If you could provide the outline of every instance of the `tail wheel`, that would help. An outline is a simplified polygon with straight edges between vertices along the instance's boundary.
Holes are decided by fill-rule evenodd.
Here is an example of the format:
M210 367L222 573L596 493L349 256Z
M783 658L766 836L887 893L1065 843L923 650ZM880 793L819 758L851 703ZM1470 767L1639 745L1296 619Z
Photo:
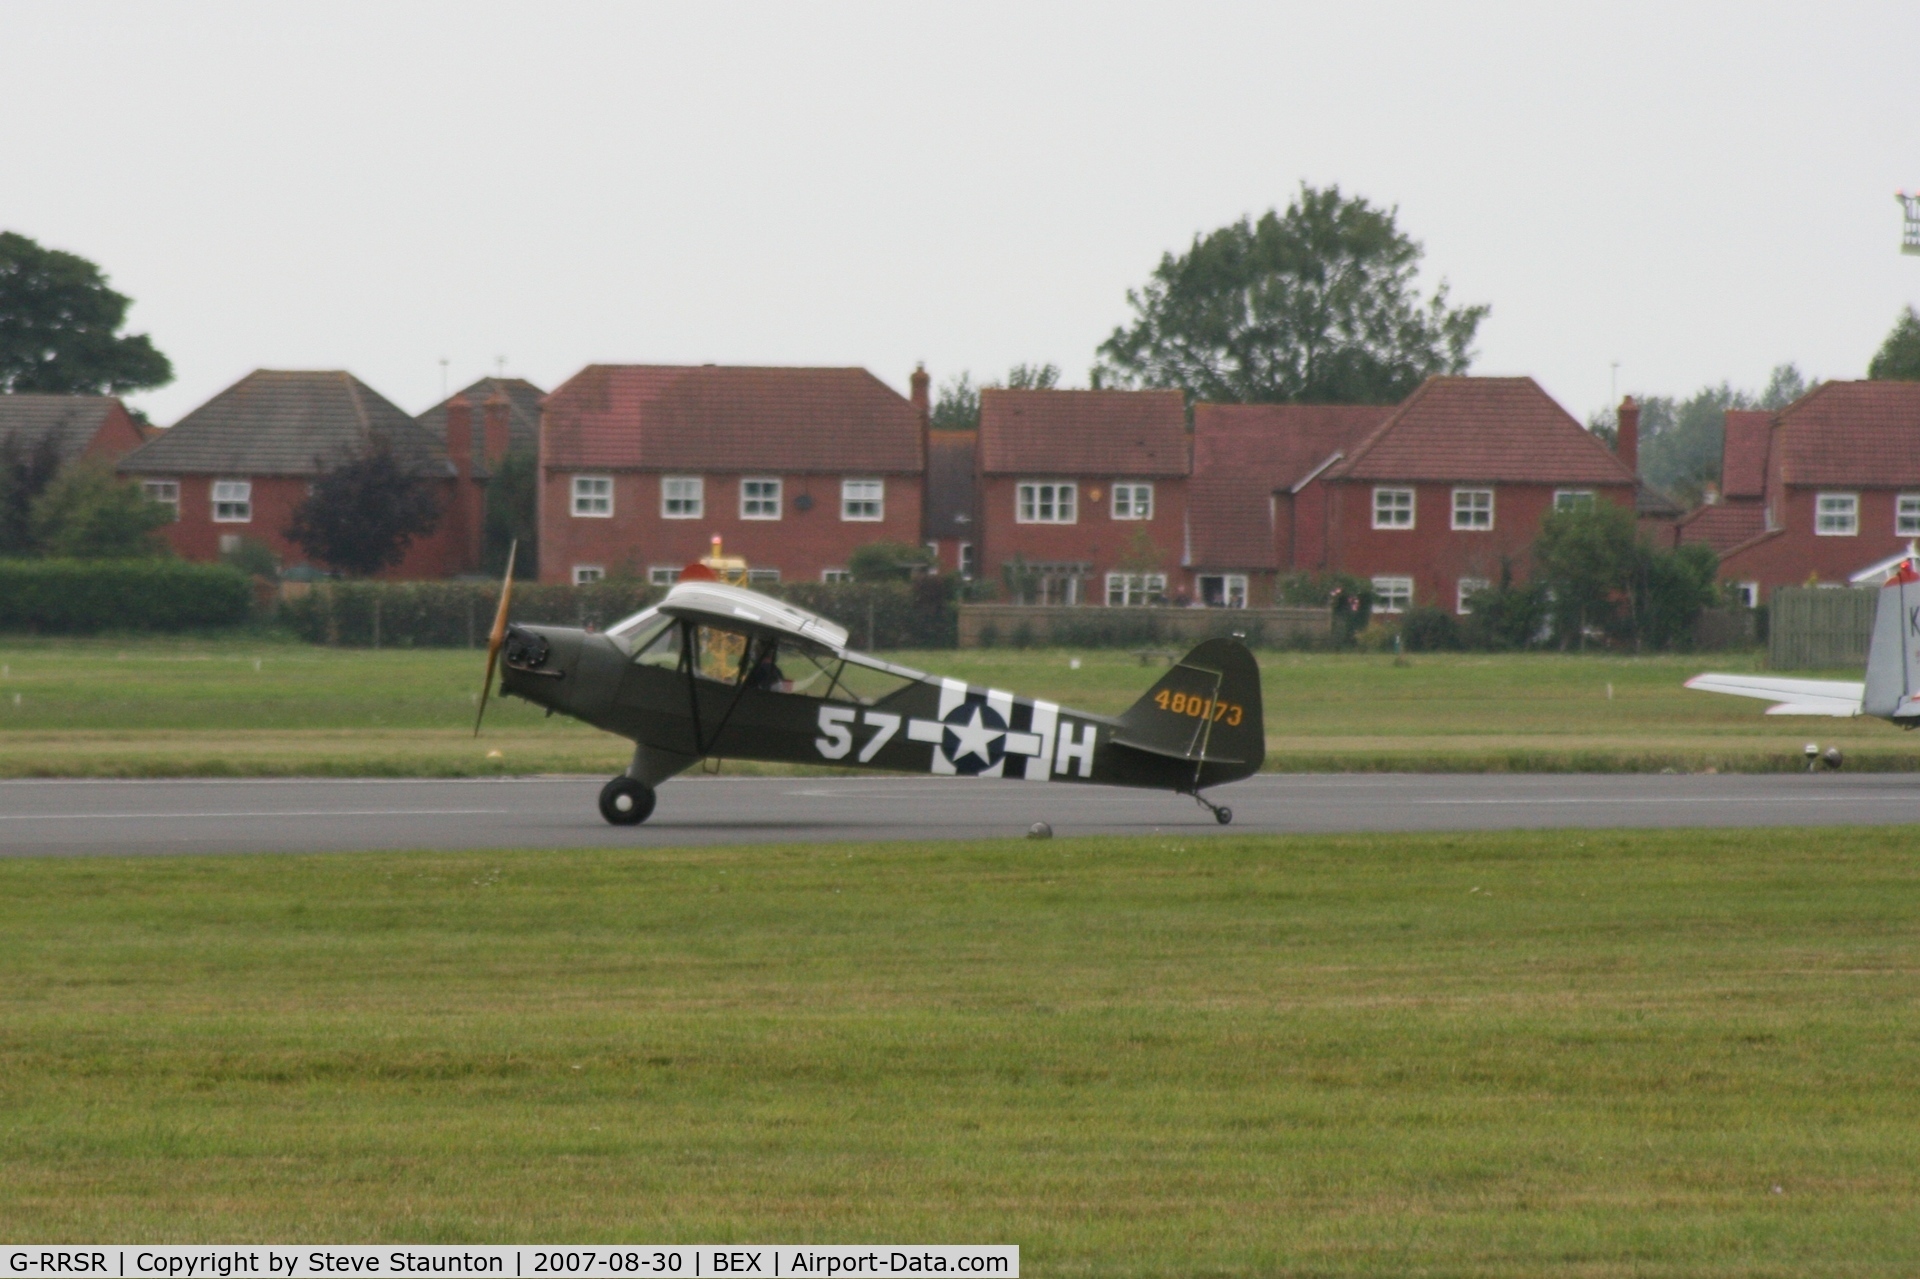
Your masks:
M638 780L622 775L611 779L603 788L599 798L600 813L608 823L621 826L642 824L651 814L656 804L656 794L653 788Z
M1219 806L1213 811L1217 822L1222 825L1229 825L1233 819L1233 813L1231 808L1226 806Z

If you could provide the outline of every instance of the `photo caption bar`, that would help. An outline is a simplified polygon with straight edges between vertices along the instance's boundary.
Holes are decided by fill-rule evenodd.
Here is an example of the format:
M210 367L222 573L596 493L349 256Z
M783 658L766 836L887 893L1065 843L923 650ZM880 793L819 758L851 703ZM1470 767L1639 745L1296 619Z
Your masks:
M320 1276L395 1275L497 1276L503 1279L629 1279L633 1276L759 1276L765 1279L806 1276L968 1275L1018 1277L1020 1251L1018 1245L851 1245L652 1244L603 1246L531 1245L14 1245L0 1248L0 1278L43 1279L53 1276L102 1276L113 1279L310 1279Z

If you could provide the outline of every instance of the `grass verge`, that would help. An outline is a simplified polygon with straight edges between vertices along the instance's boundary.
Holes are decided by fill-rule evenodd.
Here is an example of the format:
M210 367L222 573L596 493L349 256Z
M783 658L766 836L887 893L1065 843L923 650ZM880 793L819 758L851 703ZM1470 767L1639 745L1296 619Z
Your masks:
M655 851L0 861L0 1234L11 1240L754 1240L1019 1242L1031 1274L1884 1274L1920 1269L1920 1037L1914 829L1031 842Z

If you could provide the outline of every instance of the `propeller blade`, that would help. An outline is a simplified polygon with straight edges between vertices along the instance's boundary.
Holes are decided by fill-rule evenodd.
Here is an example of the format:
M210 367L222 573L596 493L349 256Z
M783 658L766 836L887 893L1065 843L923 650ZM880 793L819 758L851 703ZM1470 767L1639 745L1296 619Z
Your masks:
M517 549L517 538L511 545L501 594L493 626L489 635L485 675L473 735L478 737L493 682L498 656L503 646L507 628L513 580L513 572Z

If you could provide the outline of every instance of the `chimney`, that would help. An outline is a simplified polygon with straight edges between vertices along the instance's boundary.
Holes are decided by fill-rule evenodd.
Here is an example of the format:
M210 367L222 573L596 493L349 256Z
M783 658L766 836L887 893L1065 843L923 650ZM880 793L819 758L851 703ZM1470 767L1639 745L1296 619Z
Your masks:
M483 405L483 457L490 472L497 468L509 450L510 444L509 422L511 402L501 389L496 386Z
M449 400L446 407L445 444L448 456L460 480L469 480L472 471L473 455L472 405L462 392Z
M1617 412L1617 426L1616 453L1620 461L1637 477L1638 473L1637 457L1640 408L1631 396L1623 397Z
M930 404L929 391L930 379L924 368L924 364L919 364L910 378L910 400L922 420L923 425L928 421L930 414Z

